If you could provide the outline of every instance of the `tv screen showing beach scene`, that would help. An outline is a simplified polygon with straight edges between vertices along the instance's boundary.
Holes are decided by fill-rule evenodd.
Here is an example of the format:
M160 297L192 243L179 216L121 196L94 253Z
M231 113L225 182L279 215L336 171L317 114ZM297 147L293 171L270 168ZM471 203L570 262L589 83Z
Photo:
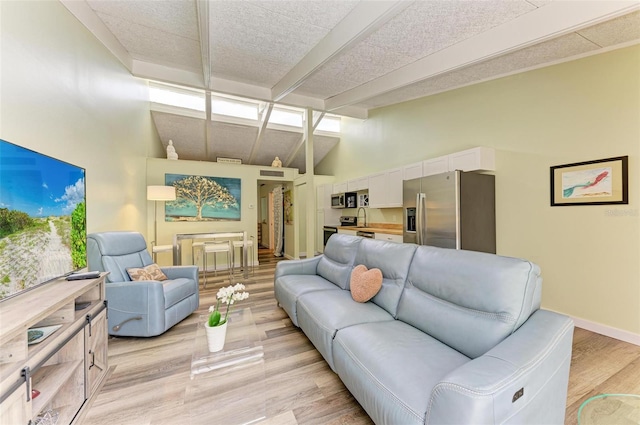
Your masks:
M85 172L82 168L0 139L0 300L9 298L47 282L86 267L86 215Z

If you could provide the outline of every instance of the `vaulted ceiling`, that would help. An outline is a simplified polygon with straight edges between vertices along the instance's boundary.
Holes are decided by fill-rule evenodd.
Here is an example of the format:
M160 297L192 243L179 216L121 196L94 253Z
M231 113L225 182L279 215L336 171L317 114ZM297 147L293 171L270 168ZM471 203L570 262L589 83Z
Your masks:
M369 109L430 95L495 78L638 43L640 39L640 1L461 0L375 1L264 0L260 1L208 0L60 0L136 76L221 93L356 117L365 118ZM304 168L304 148L292 157L292 150L299 146L301 133L259 126L247 126L154 113L154 120L164 145L172 137L180 155L180 144L184 143L183 152L193 152L193 159L212 160L212 155L252 159L254 164L269 165L274 156L290 157L289 165ZM315 164L339 141L336 137L318 137L315 155ZM208 158L199 152L207 144ZM181 132L188 140L176 140Z

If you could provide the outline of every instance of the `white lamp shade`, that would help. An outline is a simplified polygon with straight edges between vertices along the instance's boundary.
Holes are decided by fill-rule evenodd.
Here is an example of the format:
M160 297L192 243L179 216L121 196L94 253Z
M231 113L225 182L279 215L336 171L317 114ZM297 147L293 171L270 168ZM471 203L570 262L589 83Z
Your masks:
M171 201L176 199L176 194L175 187L171 186L155 186L147 186L147 200L158 201Z

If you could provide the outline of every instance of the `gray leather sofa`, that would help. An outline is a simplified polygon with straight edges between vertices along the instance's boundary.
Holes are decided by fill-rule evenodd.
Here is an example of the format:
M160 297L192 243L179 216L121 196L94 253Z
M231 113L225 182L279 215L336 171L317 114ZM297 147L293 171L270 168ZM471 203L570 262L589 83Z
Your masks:
M153 263L143 236L136 232L116 232L90 233L87 239L87 257L89 271L109 271L106 280L106 296L108 304L108 329L110 335L147 337L160 335L193 313L199 307L198 266L180 266L160 267L168 279L161 281L148 280L132 282L126 269L145 267Z
M567 390L572 347L573 321L566 316L540 309L541 283L540 268L528 261L489 254L396 243L337 234L330 237L323 255L307 259L278 262L275 275L275 297L294 324L301 328L374 422L378 424L563 424L565 415ZM383 276L382 288L370 302L358 303L351 298L349 287L351 270L358 264L381 269Z

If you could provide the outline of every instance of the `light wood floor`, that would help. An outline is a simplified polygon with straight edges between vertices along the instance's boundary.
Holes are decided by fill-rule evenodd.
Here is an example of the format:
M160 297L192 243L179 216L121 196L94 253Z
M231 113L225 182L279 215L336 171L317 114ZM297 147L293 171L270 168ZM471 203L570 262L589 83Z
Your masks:
M285 312L276 306L273 291L273 273L278 260L265 250L260 250L259 267L246 285L251 297L242 303L246 307L250 307L259 330L264 338L267 420L260 425L333 424L371 424L372 422L300 330L292 325ZM201 307L197 312L159 337L151 338L109 338L110 375L88 412L83 425L180 425L189 424L187 408L184 404L186 388L189 384L189 373L196 318L205 313L214 300L218 288L230 283L219 278L205 289L201 286ZM576 424L578 407L589 397L602 393L629 393L640 394L640 347L576 328L574 336L573 352L565 424ZM215 424L215 412L211 411L211 423Z

